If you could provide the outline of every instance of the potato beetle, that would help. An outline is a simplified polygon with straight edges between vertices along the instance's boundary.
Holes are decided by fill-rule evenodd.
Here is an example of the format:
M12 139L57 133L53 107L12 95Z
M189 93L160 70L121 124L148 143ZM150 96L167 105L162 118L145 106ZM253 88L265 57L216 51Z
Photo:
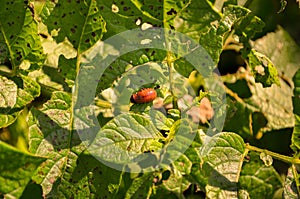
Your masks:
M132 103L136 103L138 104L152 102L157 96L157 94L154 88L145 88L143 89L142 89L131 96L130 100Z

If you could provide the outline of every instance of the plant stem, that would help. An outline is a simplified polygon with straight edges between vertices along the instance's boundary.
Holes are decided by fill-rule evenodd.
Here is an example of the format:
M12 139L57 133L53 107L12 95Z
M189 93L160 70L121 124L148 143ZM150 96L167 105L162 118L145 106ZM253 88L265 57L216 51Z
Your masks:
M299 194L300 193L299 186L300 188L300 184L298 176L297 178L298 174L297 169L295 165L292 165L291 169L292 167L292 172L296 183L296 187Z
M300 164L300 159L288 156L287 156L277 153L264 149L259 148L254 146L252 146L247 143L245 146L247 147L245 148L251 151L254 151L262 153L264 153L273 157L274 158L290 164L290 163L295 164Z
M173 90L174 92L173 85L173 74L172 70L174 66L174 61L173 56L171 50L171 42L168 41L170 40L166 37L167 52L167 57L166 59L169 72L170 91L172 96L173 96L173 100L172 101L173 107L174 109L178 109L178 106L176 96L175 97Z

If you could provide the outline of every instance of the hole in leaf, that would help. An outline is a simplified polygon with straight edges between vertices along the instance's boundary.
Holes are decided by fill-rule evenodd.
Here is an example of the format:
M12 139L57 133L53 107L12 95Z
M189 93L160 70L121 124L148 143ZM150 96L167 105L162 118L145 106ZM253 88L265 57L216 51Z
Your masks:
M119 7L117 5L113 4L112 5L112 12L117 13L119 12Z
M177 14L177 13L173 8L167 12L167 15L170 15Z

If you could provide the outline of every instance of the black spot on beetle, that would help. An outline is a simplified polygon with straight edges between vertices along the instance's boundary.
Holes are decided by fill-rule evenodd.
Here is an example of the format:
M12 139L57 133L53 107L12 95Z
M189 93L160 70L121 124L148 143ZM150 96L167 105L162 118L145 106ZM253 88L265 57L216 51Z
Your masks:
M86 39L85 42L88 43L90 42L90 39Z
M97 33L93 32L90 34L94 37L97 35L95 34Z
M70 29L72 33L75 33L77 31L73 28Z
M129 8L125 6L123 9L125 11L129 10L131 8Z
M64 13L61 18L64 18L66 15L66 13Z

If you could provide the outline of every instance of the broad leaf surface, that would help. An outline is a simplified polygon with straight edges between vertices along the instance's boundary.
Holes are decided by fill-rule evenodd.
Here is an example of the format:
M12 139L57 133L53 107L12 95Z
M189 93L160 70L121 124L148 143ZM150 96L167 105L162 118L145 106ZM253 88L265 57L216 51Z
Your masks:
M40 86L33 80L29 77L21 75L21 78L8 79L5 77L0 76L0 83L1 87L0 92L1 111L0 112L0 127L5 127L11 124L15 119L19 111L31 102L40 95Z
M97 6L97 1L90 0L85 2L79 1L59 1L50 13L51 14L44 19L45 26L46 24L49 30L50 31L55 29L58 30L59 28L58 36L54 37L58 42L62 42L66 36L68 39L78 51L79 54L91 47L97 40L101 38L103 34L106 30L105 25L106 24ZM48 4L50 5L45 6L45 9L52 9L52 5Z
M160 133L155 127L150 120L142 116L135 114L122 114L117 116L112 120L102 127L96 136L92 144L89 148L90 153L96 156L105 161L111 162L115 164L125 164L133 160L140 154L147 151L158 150L162 147L162 144L158 141L164 137Z
M62 92L54 92L52 98L44 104L43 108L40 110L33 108L29 116L29 135L30 143L29 150L35 154L49 157L44 164L39 167L38 172L34 179L37 183L41 184L44 194L49 194L58 178L64 175L64 172L68 163L74 159L74 152L70 152L72 142L71 141L72 134L70 130L70 116L71 98L69 94Z
M244 162L240 175L238 184L239 188L239 193L240 197L247 196L251 198L272 198L276 190L278 190L282 185L281 179L279 175L276 170L272 166L268 166L264 165L263 161L262 161L257 153L251 153L247 155L249 155L250 161L248 162Z
M245 149L244 142L240 136L234 133L224 133L226 132L217 134L205 143L200 151L201 158L203 159L202 168L205 173L206 173L208 180L206 187L206 196L209 198L238 198L238 182L242 164L243 162L243 154Z

